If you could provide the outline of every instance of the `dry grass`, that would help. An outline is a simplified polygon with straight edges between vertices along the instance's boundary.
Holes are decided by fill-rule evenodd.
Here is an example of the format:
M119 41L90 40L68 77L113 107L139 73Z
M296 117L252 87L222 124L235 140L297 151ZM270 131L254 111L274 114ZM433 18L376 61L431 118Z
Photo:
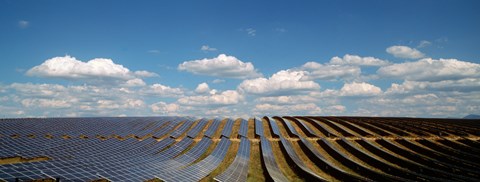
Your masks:
M305 181L301 177L297 175L293 169L292 169L290 164L288 163L287 158L288 157L286 153L282 150L280 145L279 142L272 141L271 144L272 144L272 148L274 155L276 161L279 167L282 172L287 178L290 181Z
M204 134L213 123L213 118L212 120L208 120L207 123L206 125L205 123L205 125L195 138L197 140L199 140L203 138ZM197 125L201 123L198 120L196 123ZM190 129L192 129L196 126L192 126L192 128Z
M248 133L247 131L248 138L252 139L255 138L255 123L253 118L250 118L248 121Z
M213 135L212 136L213 139L220 138L221 138L221 134L225 125L227 124L225 123L229 120L228 119L224 119L222 120L221 120L219 125L217 129ZM212 123L213 125L213 120Z
M327 160L331 162L336 166L342 169L347 172L353 174L355 174L360 175L356 173L351 169L346 166L344 166L341 162L337 160L332 156L327 153L316 141L311 141L311 142L320 154L322 154Z
M301 122L308 126L316 135L322 138L326 137L328 136L326 136L315 126L311 123L304 120L298 119L298 118L296 119L300 121L298 122Z
M261 119L262 124L264 132L264 136L268 139L272 138L272 135L273 131L271 129L270 124L266 119L262 118L258 118L256 119Z
M251 148L249 168L248 174L247 181L252 182L262 181L266 181L265 175L269 175L267 173L262 166L262 162L261 157L262 154L260 148L259 142L251 142Z
M331 145L332 144L343 153L350 159L358 163L368 167L370 169L375 171L379 173L383 173L383 171L370 165L364 161L360 159L341 146L336 142L338 141L330 141Z
M291 142L294 149L297 154L307 167L320 176L328 180L329 181L335 181L336 179L323 171L312 161L310 159L307 154L308 153L305 153L298 142Z

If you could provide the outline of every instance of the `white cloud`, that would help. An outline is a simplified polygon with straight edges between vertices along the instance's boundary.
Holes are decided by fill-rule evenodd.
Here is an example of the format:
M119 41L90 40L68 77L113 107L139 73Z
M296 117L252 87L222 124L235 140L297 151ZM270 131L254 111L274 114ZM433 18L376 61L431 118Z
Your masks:
M414 48L411 48L407 46L391 46L386 49L386 52L393 55L394 57L410 59L416 59L421 58L426 56L421 52Z
M429 41L424 40L420 41L420 42L417 46L417 48L422 48L430 46L432 43Z
M311 96L307 95L294 95L290 96L279 96L261 97L256 99L257 102L262 103L281 104L287 105L304 103L313 102L317 101L317 99Z
M322 64L315 62L307 62L299 69L305 70L307 71L305 77L302 79L309 80L325 80L329 81L344 80L351 80L359 77L361 73L361 69L360 68L356 66L344 65L336 65Z
M345 83L341 90L340 91L340 95L345 96L373 96L378 95L382 93L382 91L380 88L368 83L363 82L361 83L354 82L350 83Z
M29 21L21 20L18 22L18 26L23 29L28 27L30 24L30 22Z
M211 82L215 84L223 83L226 81L222 79L215 79Z
M145 107L145 104L143 100L137 99L129 99L118 101L120 100L103 100L103 99L97 101L98 107L100 109L127 109L140 108Z
M320 85L312 81L303 80L302 78L305 76L306 72L304 71L282 70L274 74L269 78L258 78L249 80L245 80L239 85L239 89L248 93L262 95L291 95L298 94L299 92L316 90L320 89Z
M336 56L332 58L331 57L330 64L335 65L345 65L364 66L382 66L390 64L388 61L387 61L372 57L361 57L357 55L353 55L347 54L341 58Z
M0 98L7 102L0 102L0 107L5 106L9 107L8 114L12 116L16 116L13 111L24 111L24 116L65 116L74 114L78 116L115 116L121 114L125 114L130 116L137 115L149 115L152 113L145 103L152 98L167 97L177 97L181 94L183 94L183 90L158 84L150 86L132 87L114 86L108 87L88 85L76 85L65 86L57 84L50 84L14 83L9 85L5 86L5 93L0 93ZM149 94L143 93L148 90Z
M412 62L408 62L396 64L380 68L377 73L382 76L398 78L409 80L420 81L433 81L450 80L454 80L468 78L480 78L480 64L467 62L454 59L441 59L437 60L429 58L425 58L418 61Z
M211 91L210 90L210 89L207 83L203 82L204 83L199 84L195 90L195 92L199 93L200 94L206 93Z
M207 45L202 45L200 49L203 51L217 51L217 49L212 47L210 47Z
M254 113L269 115L292 115L297 114L301 115L302 114L317 115L322 113L322 109L315 104L313 103L302 103L304 104L286 105L288 106L283 105L267 104L257 104L254 109Z
M206 59L188 61L184 62L178 66L178 70L190 72L195 74L204 75L224 77L242 79L249 78L253 78L262 76L254 67L252 63L248 62L245 63L233 56L228 56L224 54L220 54L217 58Z
M151 85L148 87L143 89L141 92L148 95L153 95L163 97L179 97L183 95L184 93L184 91L182 89L178 88L174 88L160 84L156 83L156 84Z
M248 28L245 30L249 36L255 36L256 34L256 30L252 28Z
M71 107L71 103L70 102L66 100L52 99L44 99L32 98L22 99L21 103L24 107L28 107L28 108L32 107L49 108L55 109L62 108L66 108Z
M122 85L124 86L129 87L132 87L145 86L146 84L143 80L138 78L133 78L135 79L131 79L125 82L126 83Z
M335 114L344 113L346 111L346 107L342 105L331 105L333 106L329 106L324 109L324 113L329 114Z
M79 79L102 78L114 78L118 79L127 80L133 78L133 76L129 69L126 68L121 65L115 64L112 60L108 59L98 58L85 62L80 61L70 56L63 57L57 57L47 60L39 66L36 66L27 71L27 75L32 76L49 77L53 77L71 79Z
M160 113L166 115L171 115L175 114L179 111L180 107L178 104L172 103L168 103L170 104L163 102L158 102L151 105L150 106L152 112L156 113Z
M158 77L159 75L155 73L146 71L144 70L140 71L135 71L134 74L139 77Z
M470 92L480 90L480 78L466 78L459 80L445 80L436 82L422 81L413 81L405 80L402 84L392 83L391 87L385 92L388 94L400 94L415 93L423 91L443 91L466 92Z
M237 104L244 100L244 96L238 93L237 91L233 90L227 90L220 93L214 93L210 95L204 96L203 95L197 96L186 96L178 99L178 103L182 105L199 106L215 106L228 105L232 105Z

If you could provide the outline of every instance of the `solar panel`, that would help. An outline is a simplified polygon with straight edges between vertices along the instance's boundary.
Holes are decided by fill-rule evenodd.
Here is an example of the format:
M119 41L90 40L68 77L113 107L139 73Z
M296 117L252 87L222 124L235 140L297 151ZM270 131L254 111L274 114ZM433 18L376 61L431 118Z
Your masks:
M189 129L194 122L191 120L186 120L181 126L174 131L172 132L170 136L174 138L178 138L179 137Z
M304 121L296 119L297 118L291 117L283 117L289 120L297 123L300 124L300 125L305 133L307 135L311 137L318 137L318 135L307 125L306 124Z
M186 137L181 140L181 141L177 143L165 150L158 153L157 155L164 160L166 160L174 157L181 153L183 151L194 142L193 139Z
M292 144L283 137L280 137L281 143L288 155L292 160L302 171L306 172L306 174L310 175L310 177L315 178L315 180L322 181L326 181L328 180L320 176L314 172L309 168L305 165L305 164L300 158L293 148Z
M245 137L248 137L248 121L244 119L241 119L240 128L239 127L238 135Z
M219 143L212 153L204 159L199 162L179 170L170 172L161 176L160 179L164 181L198 181L210 174L214 170L218 167L218 166L223 160L227 152L231 142L228 138L223 137Z
M194 138L201 132L208 122L208 119L203 118L199 121L198 121L196 125L189 131L188 130L187 136L193 138Z
M159 177L164 176L173 171L175 171L192 163L196 160L200 158L202 154L203 154L207 151L206 150L212 143L211 139L207 138L208 137L203 137L201 141L191 149L189 150L185 153L172 159L165 161L162 162L160 166L163 166L160 168L158 168L158 175Z
M240 182L247 181L249 161L250 159L250 141L246 138L241 136L241 140L240 145L235 158L232 164L223 172L219 175L217 175L214 179L217 181L223 181L227 182L234 181Z
M261 119L254 118L255 122L255 134L258 136L264 136L263 124L262 123Z
M226 123L222 131L222 134L221 135L226 137L229 138L230 138L232 131L234 123L234 120L230 118L229 118Z
M269 121L270 125L272 131L275 136L275 137L279 137L281 135L277 124L274 119L269 117L264 117Z
M274 117L274 119L277 119L282 122L285 123L286 127L287 125L287 132L292 135L296 137L297 137L301 136L299 134L291 123L290 121L282 119L283 118L278 117Z
M137 117L125 118L121 117L101 118L39 118L0 119L0 157L3 163L5 158L11 157L36 158L43 155L50 160L27 162L22 159L20 163L0 164L0 180L13 181L26 181L44 178L59 178L63 181L90 181L102 178L114 181L146 181L158 176L168 180L185 181L211 180L214 176L216 181L247 181L249 166L251 144L248 138L248 121L240 119L237 139L229 139L235 120L227 119L224 127L220 128L221 121L215 120L209 126L201 140L190 138L200 135L207 124L195 123L196 117ZM272 150L281 150L295 173L291 179L305 178L312 181L318 181L312 168L302 159L294 141L298 141L302 149L312 162L333 180L346 181L416 181L420 180L439 181L477 181L480 176L477 163L478 143L473 137L463 138L464 133L478 133L480 129L473 127L477 125L474 121L442 120L396 118L310 117L282 117L296 130L299 126L304 133L310 136L306 121L310 123L327 136L332 132L350 136L349 131L364 136L369 132L381 135L367 135L371 138L323 138L317 141L321 147L312 145L312 139L300 138L295 139L282 137L277 121L267 117L273 135L281 139L265 139L263 121L254 119L255 132L260 139L261 156L267 176L275 180L288 180L280 169ZM223 169L217 169L225 158L231 142L240 142L232 163ZM438 133L439 136L419 139L409 137L402 139L380 138L384 135L399 138L406 136L416 136L415 133L432 135ZM220 139L209 139L220 129L222 129ZM272 141L280 141L280 148L271 148ZM221 174L215 175L211 173L216 169ZM209 148L213 148L213 152L207 155ZM287 132L292 128L285 124ZM446 133L453 137L441 136ZM458 128L461 132L454 132Z
M209 127L205 133L205 137L206 136L210 138L212 138L215 133L217 130L221 122L221 119L219 118L215 118L212 123Z
M270 177L275 181L278 182L285 182L289 181L281 171L279 168L274 156L270 142L264 137L260 137L261 142L260 140L262 155L264 164Z

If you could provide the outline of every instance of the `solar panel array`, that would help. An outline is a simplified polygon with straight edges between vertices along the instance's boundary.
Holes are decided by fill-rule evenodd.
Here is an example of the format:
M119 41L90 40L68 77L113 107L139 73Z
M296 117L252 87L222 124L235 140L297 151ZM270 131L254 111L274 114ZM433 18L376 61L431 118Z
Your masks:
M157 178L164 181L245 181L249 180L298 181L476 181L480 178L480 120L446 119L343 117L293 116L251 118L250 119L175 117L34 118L14 119L0 119L0 181L27 181L45 179L60 179L66 181L89 181L103 179L110 181L145 181ZM250 125L253 129L252 134L248 132Z

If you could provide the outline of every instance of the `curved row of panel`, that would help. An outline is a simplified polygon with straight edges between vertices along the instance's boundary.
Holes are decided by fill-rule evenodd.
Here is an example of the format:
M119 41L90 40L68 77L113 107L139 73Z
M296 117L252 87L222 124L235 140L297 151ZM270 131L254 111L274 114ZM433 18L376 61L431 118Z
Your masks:
M479 165L476 161L480 161L479 134L480 129L476 123L471 120L464 120L392 118L295 116L275 117L254 118L250 123L254 125L253 135L248 135L249 121L242 119L196 119L189 117L107 118L30 119L6 119L0 121L0 158L13 157L32 158L44 155L52 160L0 165L0 178L8 181L56 178L85 181L99 179L106 179L112 181L129 181L150 180L155 178L165 181L198 181L208 176L218 181L247 181L251 159L252 143L259 144L261 164L266 173L256 175L265 175L267 180L280 181L299 179L309 181L475 181L480 178ZM231 156L234 162L228 163L224 160L233 142L238 142L238 149ZM117 140L110 136L121 136ZM238 128L233 132L234 125Z

